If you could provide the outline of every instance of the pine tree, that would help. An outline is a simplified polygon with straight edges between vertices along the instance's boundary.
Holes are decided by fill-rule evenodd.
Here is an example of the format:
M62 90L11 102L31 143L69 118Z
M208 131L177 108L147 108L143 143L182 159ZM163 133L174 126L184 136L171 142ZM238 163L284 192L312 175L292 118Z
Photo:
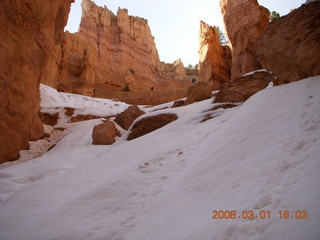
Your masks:
M271 22L272 21L275 19L280 18L280 14L278 12L274 11L271 12L273 13L271 13L269 21Z

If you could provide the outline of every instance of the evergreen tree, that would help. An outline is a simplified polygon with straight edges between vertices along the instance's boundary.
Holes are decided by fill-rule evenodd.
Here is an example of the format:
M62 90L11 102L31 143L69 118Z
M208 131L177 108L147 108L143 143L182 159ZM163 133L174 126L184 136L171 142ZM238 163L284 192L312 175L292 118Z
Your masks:
M270 20L269 18L270 22L274 20L275 19L280 18L280 14L278 12L274 11L272 11L270 15Z

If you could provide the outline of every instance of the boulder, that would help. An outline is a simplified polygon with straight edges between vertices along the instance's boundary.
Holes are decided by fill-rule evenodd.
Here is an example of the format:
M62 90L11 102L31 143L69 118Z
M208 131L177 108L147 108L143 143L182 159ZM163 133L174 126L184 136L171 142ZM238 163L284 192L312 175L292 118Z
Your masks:
M131 140L137 138L154 131L178 119L177 115L173 114L160 114L158 115L144 118L140 120L134 124L130 133L127 139L127 140Z
M130 106L123 112L117 115L117 116L114 121L125 130L128 130L134 121L135 119L144 114L146 113L142 111L141 111L138 106Z
M231 76L231 51L229 46L222 46L220 42L219 35L216 27L212 27L205 23L201 21L200 26L199 40L200 44L199 51L200 58L199 65L199 81L205 82L211 86L212 90L220 90L221 87L229 83Z
M215 98L214 103L227 102L235 103L239 102L243 102L259 91L260 91L267 87L269 83L275 80L277 78L273 74L263 71L259 72L256 72L252 74L245 76L239 78L233 81L227 86L218 93Z
M173 108L179 107L184 105L185 101L183 100L177 100L179 101L175 101L172 107Z
M116 128L114 123L110 121L105 121L104 123L97 125L94 127L92 135L93 140L92 144L95 145L112 145L115 141L115 137L119 136L120 137L121 135L119 131Z
M256 43L262 33L269 22L269 18L270 14L269 10L259 5L258 0L220 0L220 5L226 29L227 35L232 46L232 58L231 81L242 76L245 73L260 69L262 68L256 54Z
M184 104L185 105L204 100L211 98L211 94L212 92L211 87L207 84L203 82L198 82L193 85L189 87L187 94L187 98Z
M320 1L316 1L303 5L289 14L273 21L268 25L258 42L258 57L264 68L274 73L278 78L275 84L284 84L320 74Z
M44 129L41 121L37 115L40 108L40 98L39 83L44 71L44 67L48 61L50 55L53 50L61 41L71 4L74 0L57 0L53 1L33 0L24 1L18 0L0 0L0 55L1 59L0 64L0 139L0 163L16 159L19 157L19 150L28 149L30 140L36 140L44 136Z

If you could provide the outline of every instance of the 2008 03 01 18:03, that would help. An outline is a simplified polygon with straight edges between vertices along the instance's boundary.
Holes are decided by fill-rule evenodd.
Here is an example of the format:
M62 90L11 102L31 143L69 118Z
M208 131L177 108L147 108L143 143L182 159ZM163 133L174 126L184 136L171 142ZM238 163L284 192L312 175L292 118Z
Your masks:
M271 211L267 210L258 210L260 211L248 210L239 211L233 210L215 210L211 213L213 214L212 219L222 220L223 219L271 219ZM307 210L296 210L292 211L288 210L281 210L277 212L277 216L281 219L287 220L288 219L306 220L308 218L308 214Z

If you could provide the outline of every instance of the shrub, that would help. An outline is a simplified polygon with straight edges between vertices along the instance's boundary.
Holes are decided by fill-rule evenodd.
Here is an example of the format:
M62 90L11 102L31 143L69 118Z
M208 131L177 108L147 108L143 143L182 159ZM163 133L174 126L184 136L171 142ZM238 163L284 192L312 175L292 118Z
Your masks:
M280 18L280 14L278 12L274 11L272 11L272 13L270 15L270 19L269 20L270 22L274 20L275 19L276 19Z
M130 87L126 84L123 88L123 92L124 91L128 92L131 91Z

